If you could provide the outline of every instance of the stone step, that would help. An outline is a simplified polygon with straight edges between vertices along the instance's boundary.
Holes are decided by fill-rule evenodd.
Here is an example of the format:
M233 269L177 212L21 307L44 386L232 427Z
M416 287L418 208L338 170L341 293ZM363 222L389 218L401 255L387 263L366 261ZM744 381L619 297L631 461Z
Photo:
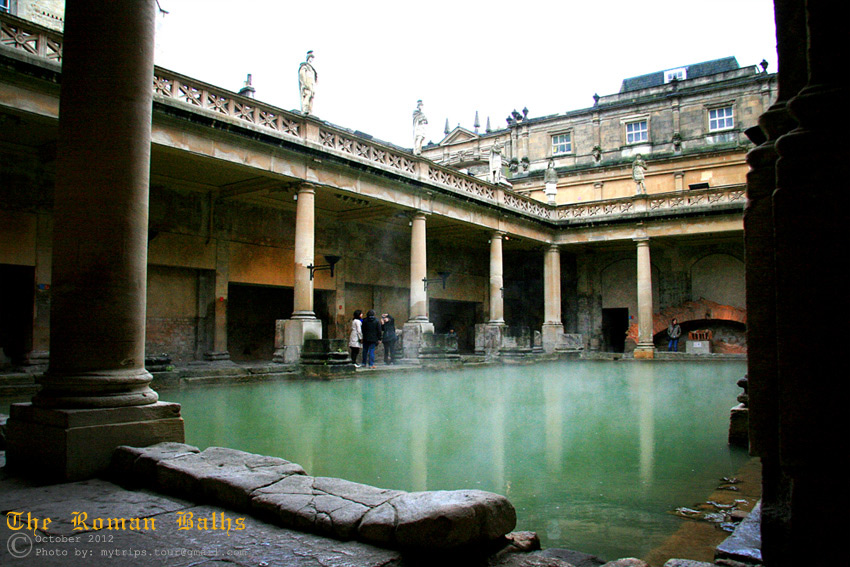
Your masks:
M424 550L443 550L498 541L515 528L516 511L505 496L478 490L435 491L411 493L374 487L340 479L308 476L301 466L279 458L263 456L214 446L201 452L195 447L178 443L162 443L144 448L120 447L114 452L110 472L118 481L147 487L199 501L207 501L239 511L245 511L289 528L313 532L343 540L353 539L384 547Z

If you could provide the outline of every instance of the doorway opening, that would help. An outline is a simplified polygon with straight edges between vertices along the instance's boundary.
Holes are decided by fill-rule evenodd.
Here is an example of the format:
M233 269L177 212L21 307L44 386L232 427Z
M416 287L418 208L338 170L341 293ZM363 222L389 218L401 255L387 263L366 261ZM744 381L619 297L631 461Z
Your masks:
M228 351L232 360L237 361L272 360L275 348L275 320L289 318L293 311L294 293L292 288L229 283L228 289L227 326Z
M629 321L628 308L602 308L602 317L603 351L622 353L625 351L625 344L626 336L629 326Z
M475 344L475 322L483 319L483 308L480 302L461 301L437 299L429 299L429 318L434 325L435 333L444 334L452 330L458 335L458 346L459 352L468 353L474 352Z
M0 264L0 366L4 363L20 364L26 361L28 355L32 349L34 289L35 277L35 269L31 266L27 266Z

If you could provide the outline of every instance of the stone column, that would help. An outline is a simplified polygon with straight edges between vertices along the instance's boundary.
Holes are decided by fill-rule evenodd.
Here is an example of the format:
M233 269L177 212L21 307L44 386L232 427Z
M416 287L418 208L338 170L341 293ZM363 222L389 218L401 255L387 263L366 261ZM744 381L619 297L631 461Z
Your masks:
M315 188L308 184L303 184L298 188L297 196L294 247L294 304L293 319L315 319L315 314L313 310L313 283L307 266L314 264L315 232Z
M780 497L790 508L770 510L771 522L782 521L787 532L773 540L765 553L765 564L781 566L811 564L810 551L817 548L818 564L835 565L846 562L844 545L848 492L845 466L836 459L837 447L846 446L846 379L827 353L830 346L843 344L843 330L839 322L832 326L834 332L820 333L821 322L848 312L847 275L839 266L847 254L847 227L850 222L850 196L845 188L847 176L846 111L850 94L845 78L835 71L844 65L846 22L841 3L813 2L775 2L778 17L782 8L795 9L801 18L781 32L778 39L797 53L796 57L806 56L807 74L805 86L788 100L787 109L798 126L776 140L776 190L772 193L775 245L777 397L763 401L776 403L778 423L773 433L779 442L774 454L791 490ZM792 75L796 69L782 68L779 76ZM836 338L833 343L823 335Z
M747 318L747 369L749 405L749 452L762 460L762 510L761 533L764 560L780 566L782 561L793 562L787 518L791 517L791 477L780 467L780 415L776 326L777 318L773 194L776 188L777 139L795 128L797 124L788 111L787 102L805 86L807 75L805 17L805 6L795 0L778 0L775 4L779 67L781 74L777 77L778 99L759 119L759 129L747 129L747 135L759 146L748 153L747 200L744 216L745 273Z
M227 325L227 314L229 283L229 242L223 239L217 239L216 250L216 267L214 287L214 301L213 314L214 318L212 327L213 335L213 351L204 353L205 360L216 361L230 360L228 348Z
M50 349L50 367L40 381L42 388L30 404L13 405L8 426L8 467L56 479L78 479L92 476L105 469L116 445L144 446L163 441L183 441L183 426L178 404L163 403L149 386L152 377L144 368L147 242L155 3L151 0L129 0L119 3L96 0L78 0L66 6L54 214Z
M48 214L39 214L37 218L35 277L36 286L33 319L33 340L32 351L29 355L28 362L34 365L45 365L49 360L50 310L51 280L52 236L52 222Z
M490 237L489 317L488 323L476 325L476 337L475 341L477 353L489 356L498 354L502 344L502 338L505 330L504 307L503 253L502 248L504 233L496 231Z
M550 245L544 255L544 321L542 329L543 350L547 353L554 352L564 332L561 310L561 283L560 250L557 245Z
M651 261L650 256L649 239L644 237L636 239L637 247L637 288L638 310L638 343L634 352L634 358L653 359L655 351L653 337L653 307Z
M410 274L410 321L428 321L427 295L423 280L427 278L426 220L424 212L417 212L412 219L411 239Z
M503 255L502 246L504 233L500 232L495 232L491 235L490 244L490 275L489 279L490 285L490 318L488 322L491 325L504 325L504 300L503 288L504 284L503 275Z
M304 182L298 189L296 211L294 246L294 294L293 313L291 319L278 321L276 331L276 347L274 362L295 363L300 361L301 352L305 339L322 339L321 321L317 319L313 310L313 283L308 266L314 264L315 230L315 186Z
M404 326L403 344L404 358L417 359L423 339L423 334L434 331L433 325L428 319L428 300L423 279L427 278L426 216L426 212L418 211L412 216L411 223L410 289L410 319Z

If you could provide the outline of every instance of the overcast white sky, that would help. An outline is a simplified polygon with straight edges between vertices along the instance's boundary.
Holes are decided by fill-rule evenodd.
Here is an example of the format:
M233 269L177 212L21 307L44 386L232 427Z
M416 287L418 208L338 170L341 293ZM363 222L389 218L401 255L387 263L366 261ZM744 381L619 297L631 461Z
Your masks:
M773 0L537 0L473 2L438 0L417 3L400 0L361 1L315 0L300 3L270 0L158 0L167 14L158 20L156 65L237 92L250 72L258 100L289 110L300 109L297 71L308 50L314 50L318 80L314 114L319 118L407 148L412 147L412 113L419 98L430 124L426 140L440 141L446 123L471 129L478 110L483 133L489 115L493 129L503 128L510 111L527 107L532 118L592 106L592 95L617 93L623 78L734 55L741 66L754 65L766 58L771 72L777 69Z

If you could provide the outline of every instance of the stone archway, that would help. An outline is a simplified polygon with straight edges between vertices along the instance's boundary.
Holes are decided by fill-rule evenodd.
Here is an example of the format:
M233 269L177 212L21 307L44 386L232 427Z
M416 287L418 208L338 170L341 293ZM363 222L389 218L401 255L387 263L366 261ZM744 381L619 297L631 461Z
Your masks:
M721 304L701 298L696 301L689 301L653 314L653 337L660 336L664 337L670 320L676 318L683 328L690 322L724 322L746 326L747 322L747 314L745 309ZM746 342L732 344L722 340L714 340L713 345L715 352L731 354L746 354ZM632 323L629 328L626 339L627 345L633 348L638 338L638 323Z

